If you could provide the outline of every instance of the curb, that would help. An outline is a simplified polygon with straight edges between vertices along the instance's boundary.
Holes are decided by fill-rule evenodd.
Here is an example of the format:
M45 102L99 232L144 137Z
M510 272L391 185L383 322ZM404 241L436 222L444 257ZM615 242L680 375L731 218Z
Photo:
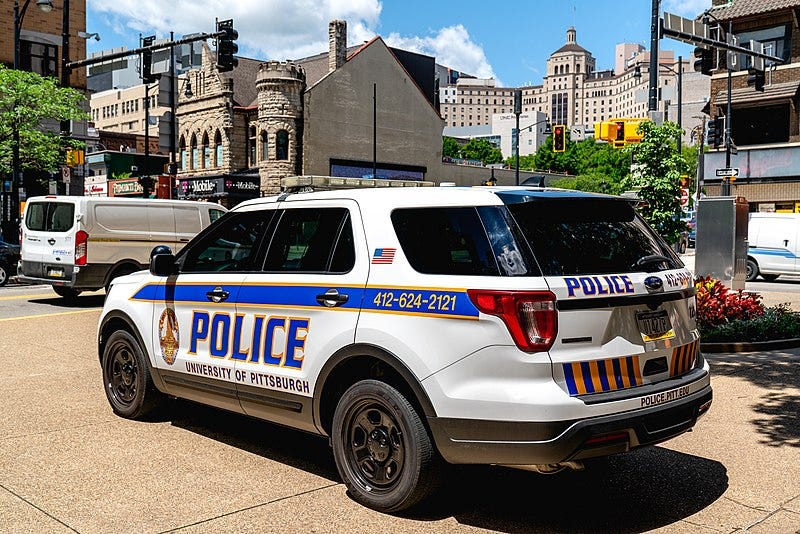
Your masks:
M705 353L721 353L725 352L732 353L765 351L800 347L800 338L791 338L787 339L758 342L735 342L703 343L700 344L700 350Z

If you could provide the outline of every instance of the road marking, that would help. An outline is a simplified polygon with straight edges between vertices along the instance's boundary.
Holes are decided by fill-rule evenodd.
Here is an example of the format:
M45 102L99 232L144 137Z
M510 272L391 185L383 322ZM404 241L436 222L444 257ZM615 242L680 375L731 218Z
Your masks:
M59 298L55 293L48 293L46 294L28 294L16 296L10 296L0 297L0 300L11 300L31 298L37 298L46 297Z
M31 319L47 317L66 315L78 314L92 312L97 312L101 311L101 308L92 308L92 309L63 312L44 314L24 316L18 317L0 318L0 322L5 322L9 321Z

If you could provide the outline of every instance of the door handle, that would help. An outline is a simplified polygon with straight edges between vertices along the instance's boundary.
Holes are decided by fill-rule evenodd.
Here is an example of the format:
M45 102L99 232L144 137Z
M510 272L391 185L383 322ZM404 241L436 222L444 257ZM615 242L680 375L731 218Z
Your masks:
M229 292L224 290L220 287L216 287L214 290L207 292L206 296L208 300L215 303L219 303L227 300L230 294Z
M788 243L789 241L790 240L787 239L783 240L784 244L784 246L788 247Z
M339 306L347 302L350 297L346 294L340 294L337 289L328 289L324 294L320 294L315 297L318 303L327 307L334 307Z

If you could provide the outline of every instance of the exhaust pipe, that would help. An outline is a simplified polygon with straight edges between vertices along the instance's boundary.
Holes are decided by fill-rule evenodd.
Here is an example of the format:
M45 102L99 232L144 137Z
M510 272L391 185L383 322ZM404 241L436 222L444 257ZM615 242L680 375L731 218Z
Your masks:
M550 474L555 474L560 472L567 468L569 468L575 471L580 471L584 470L584 464L579 461L569 461L560 463L548 464L515 465L509 465L501 464L505 467L529 471L547 475Z

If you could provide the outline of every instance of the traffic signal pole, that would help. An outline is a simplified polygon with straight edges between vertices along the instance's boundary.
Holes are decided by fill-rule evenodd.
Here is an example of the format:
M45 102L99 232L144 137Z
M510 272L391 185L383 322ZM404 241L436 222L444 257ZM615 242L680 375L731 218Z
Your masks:
M660 19L659 15L660 5L660 0L652 0L651 29L650 56L649 89L649 94L648 111L657 111L658 89L658 62L660 30Z
M726 155L726 162L725 169L731 169L731 125L732 121L731 112L732 73L732 56L733 52L728 52L726 56L727 76L727 90L726 117L724 134ZM730 177L724 177L721 186L721 196L730 196L731 192L730 181ZM732 35L732 21L729 21L727 37L729 40Z

